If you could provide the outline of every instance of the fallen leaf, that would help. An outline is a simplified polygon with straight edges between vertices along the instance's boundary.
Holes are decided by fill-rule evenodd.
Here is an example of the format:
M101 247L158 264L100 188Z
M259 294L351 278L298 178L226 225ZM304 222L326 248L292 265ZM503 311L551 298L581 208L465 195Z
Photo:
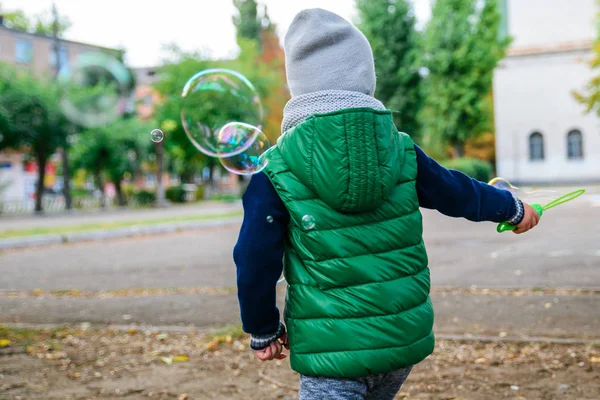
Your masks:
M175 362L185 362L189 361L189 357L185 355L181 356L176 356L171 359Z
M488 360L485 358L479 358L475 360L475 363L478 364L482 364L487 362Z
M507 332L500 332L499 335L499 337L507 337L508 333L507 335Z
M225 341L227 344L231 344L233 341L232 337L230 336L226 336Z
M552 307L552 303L548 303L550 302L546 303L545 302L544 306L547 310L548 309Z
M166 333L161 333L157 335L156 334L156 339L162 341L162 340L166 340L168 338L168 334Z
M51 360L55 360L67 358L67 356L66 352L60 351L52 353L47 353L45 354L45 358Z
M160 357L161 361L162 361L166 364L168 365L172 365L173 361L173 358L171 357Z
M186 394L185 393L178 395L178 400L186 400L190 397Z
M590 360L591 363L600 363L600 357L591 357Z
M137 329L135 328L131 328L128 330L128 334L133 335L136 333L137 333Z
M7 347L11 344L11 341L6 339L2 339L1 341L0 339L0 348Z

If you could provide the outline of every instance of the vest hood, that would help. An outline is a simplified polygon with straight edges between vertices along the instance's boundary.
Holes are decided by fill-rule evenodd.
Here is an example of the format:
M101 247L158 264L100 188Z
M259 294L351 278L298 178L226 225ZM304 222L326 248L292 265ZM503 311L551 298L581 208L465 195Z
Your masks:
M391 112L364 108L342 110L331 113L313 115L300 124L284 133L278 140L278 147L285 162L302 183L309 188L328 205L339 212L350 213L360 213L378 208L388 198L398 179L398 174L404 158L404 149L399 147L398 132L392 121Z

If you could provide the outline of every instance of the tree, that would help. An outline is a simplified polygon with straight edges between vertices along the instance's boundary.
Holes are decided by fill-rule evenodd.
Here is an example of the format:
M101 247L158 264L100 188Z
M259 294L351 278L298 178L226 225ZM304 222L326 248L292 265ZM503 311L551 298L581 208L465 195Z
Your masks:
M238 40L243 39L254 40L260 43L260 35L262 27L262 22L258 15L258 7L255 0L233 0L233 3L237 10L237 15L233 15L233 22L236 28Z
M162 78L153 85L162 100L155 110L156 119L163 122L161 126L166 136L164 143L165 149L172 159L175 170L180 176L181 182L191 182L197 170L212 161L197 150L190 142L183 128L180 115L183 104L181 92L187 81L198 72L216 65L200 53L185 53L175 46L171 46L171 58L162 65L157 72Z
M49 158L66 140L66 133L73 129L73 125L66 119L61 111L57 100L59 96L58 88L50 83L36 79L30 71L17 71L13 68L5 65L0 65L0 106L2 117L0 117L0 128L3 139L0 143L0 148L12 148L18 150L24 149L34 156L38 169L38 180L36 186L36 197L35 212L43 211L42 204L44 189L45 170Z
M585 87L583 91L575 91L573 94L576 100L586 107L586 114L595 111L598 116L600 116L600 27L599 26L598 37L594 45L594 55L589 64L592 69L599 71L597 75L593 77ZM596 16L600 21L600 13Z
M236 69L246 75L255 85L268 90L262 90L261 98L265 113L265 120L262 129L273 144L280 134L280 128L283 115L283 108L290 96L285 84L286 80L285 69L285 56L276 31L276 25L271 22L266 4L259 13L256 1L252 0L233 0L239 14L232 19L236 28L238 44L241 50L240 54L237 59L228 63L232 69Z
M422 78L419 71L421 65L420 54L420 34L415 28L416 19L411 4L406 0L357 0L356 4L360 20L359 27L370 41L374 54L377 79L377 88L375 96L389 108L394 111L393 115L394 121L399 130L409 133L414 139L418 139L421 132L419 119L424 100L422 85Z
M136 167L136 161L145 156L148 134L154 125L150 123L144 123L134 118L121 118L104 126L90 129L80 136L73 150L73 167L86 170L92 174L102 194L102 206L105 206L104 193L104 184L106 179L114 184L118 203L122 206L127 204L122 189L122 181L127 173L132 173Z
M504 56L510 39L499 37L500 17L496 0L487 0L483 2L476 0L446 0L435 2L431 19L428 24L425 37L426 66L429 72L427 83L427 94L424 113L424 122L429 140L448 144L454 149L453 154L454 158L464 156L464 145L467 139L491 129L492 105L487 99L492 87L493 72L497 64Z
M23 11L18 10L3 12L0 3L0 13L3 15L5 24L12 28L34 33L52 36L54 28L54 20L51 11L46 11L33 17L28 17ZM58 19L56 28L59 35L62 35L71 25L71 23L67 17L62 17Z

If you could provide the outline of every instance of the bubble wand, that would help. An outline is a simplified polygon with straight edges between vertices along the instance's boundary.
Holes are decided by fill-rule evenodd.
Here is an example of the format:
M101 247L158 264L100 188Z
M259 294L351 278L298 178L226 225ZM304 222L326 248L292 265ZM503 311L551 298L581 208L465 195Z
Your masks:
M541 218L543 212L557 206L573 200L582 195L585 191L584 189L580 189L566 194L555 199L543 206L539 204L530 204L538 213ZM507 222L504 222L497 225L497 232L501 233L507 231L516 229L516 226L511 224Z

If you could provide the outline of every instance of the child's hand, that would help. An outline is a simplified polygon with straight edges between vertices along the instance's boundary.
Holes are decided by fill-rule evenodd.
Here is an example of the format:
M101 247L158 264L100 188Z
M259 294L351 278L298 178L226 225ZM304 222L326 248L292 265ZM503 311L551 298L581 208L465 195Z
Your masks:
M523 203L524 211L524 215L523 219L520 224L518 224L516 228L513 232L517 234L521 234L526 232L535 227L539 223L540 216L536 210L527 203Z
M271 342L269 346L263 349L259 350L254 350L255 355L258 359L262 361L266 361L275 359L280 360L284 359L288 356L282 353L284 347L289 350L289 346L287 343L287 334L284 334L280 339L275 341Z

